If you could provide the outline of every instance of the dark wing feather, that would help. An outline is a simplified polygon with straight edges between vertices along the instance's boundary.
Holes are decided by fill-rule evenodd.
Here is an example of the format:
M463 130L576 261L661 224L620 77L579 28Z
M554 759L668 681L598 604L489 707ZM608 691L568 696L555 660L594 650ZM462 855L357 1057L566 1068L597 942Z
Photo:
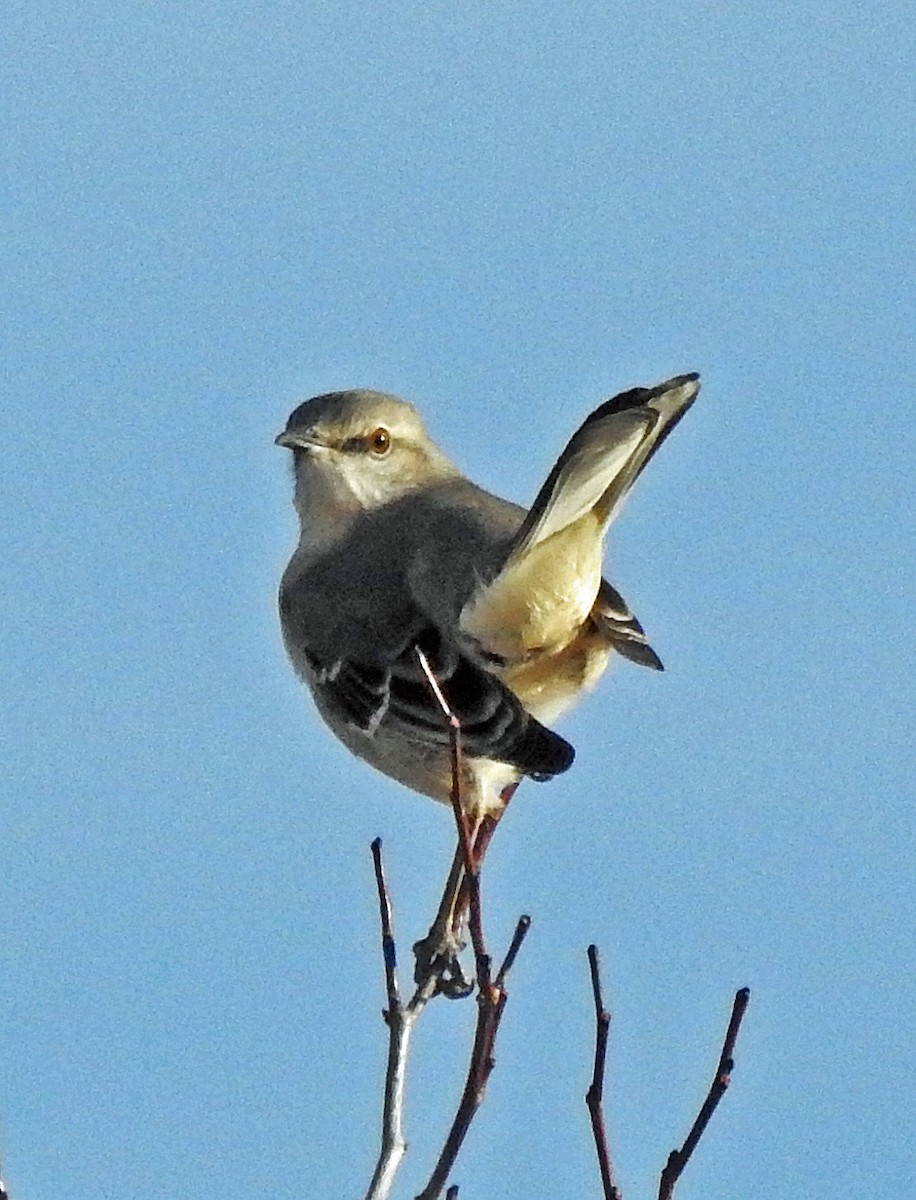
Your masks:
M663 670L663 664L649 643L642 626L618 591L603 578L591 615L592 621L606 633L616 651L633 662L657 670Z
M547 779L569 768L575 751L564 739L535 720L502 682L460 652L433 625L427 626L385 666L348 660L324 665L309 657L321 688L351 724L372 736L387 727L422 744L440 746L448 744L449 732L442 712L421 669L416 649L421 648L452 711L460 723L462 748L470 756L507 762L534 779Z

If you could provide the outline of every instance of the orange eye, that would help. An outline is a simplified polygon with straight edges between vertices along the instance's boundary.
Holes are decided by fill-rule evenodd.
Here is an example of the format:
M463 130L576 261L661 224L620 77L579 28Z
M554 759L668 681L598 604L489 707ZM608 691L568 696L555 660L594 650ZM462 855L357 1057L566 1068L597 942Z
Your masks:
M379 427L369 436L369 444L373 453L380 456L386 454L390 448L391 440L388 430L383 427Z

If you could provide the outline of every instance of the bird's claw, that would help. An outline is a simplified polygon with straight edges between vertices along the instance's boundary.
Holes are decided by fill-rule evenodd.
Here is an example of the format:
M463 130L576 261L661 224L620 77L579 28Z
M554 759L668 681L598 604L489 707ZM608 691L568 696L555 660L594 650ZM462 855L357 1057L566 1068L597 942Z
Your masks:
M414 944L415 964L414 981L421 988L434 981L433 995L443 995L450 999L463 999L474 991L475 979L466 975L460 961L459 955L465 944L453 935L442 933L434 928L426 937Z

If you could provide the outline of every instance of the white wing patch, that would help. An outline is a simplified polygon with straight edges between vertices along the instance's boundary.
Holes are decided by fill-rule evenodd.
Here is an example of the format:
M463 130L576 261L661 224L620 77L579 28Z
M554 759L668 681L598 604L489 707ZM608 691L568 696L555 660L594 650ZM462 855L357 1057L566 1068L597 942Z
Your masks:
M568 527L593 510L608 488L623 470L646 438L645 424L640 424L618 443L609 448L607 432L599 426L588 440L592 443L579 446L559 475L544 511L521 546L514 553L519 554Z

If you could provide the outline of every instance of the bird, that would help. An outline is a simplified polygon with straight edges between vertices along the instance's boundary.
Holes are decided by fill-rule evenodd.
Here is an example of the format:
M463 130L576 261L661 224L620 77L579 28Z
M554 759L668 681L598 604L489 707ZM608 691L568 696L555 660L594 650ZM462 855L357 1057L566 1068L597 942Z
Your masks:
M291 451L300 536L279 588L280 624L287 654L331 731L353 754L415 791L448 804L455 784L449 728L426 672L430 672L461 732L460 803L477 828L485 817L497 819L522 778L549 781L573 763L574 747L551 727L560 716L597 683L614 653L656 671L663 666L630 606L601 572L606 532L639 474L697 397L700 377L694 373L622 392L593 410L570 438L528 510L473 484L431 439L415 406L386 392L358 389L319 394L296 407L275 443Z

